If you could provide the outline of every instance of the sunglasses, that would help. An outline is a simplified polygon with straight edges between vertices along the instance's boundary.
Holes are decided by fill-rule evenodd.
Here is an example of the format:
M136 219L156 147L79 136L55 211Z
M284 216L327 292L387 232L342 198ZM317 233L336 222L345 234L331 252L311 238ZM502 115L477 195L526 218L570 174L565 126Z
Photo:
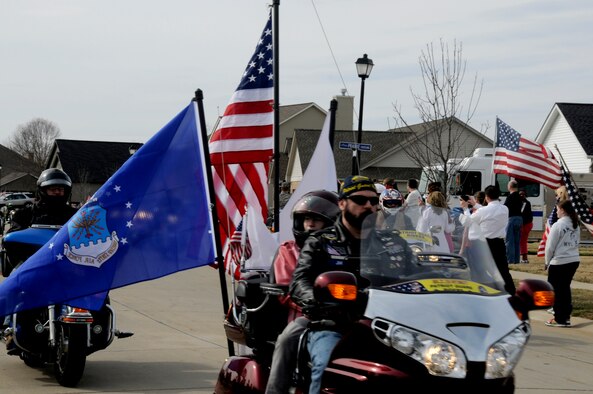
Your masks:
M373 196L374 197L369 197L361 195L354 195L352 196L348 196L347 198L352 201L356 204L362 206L366 205L367 202L370 202L372 206L378 205L379 201L379 197Z

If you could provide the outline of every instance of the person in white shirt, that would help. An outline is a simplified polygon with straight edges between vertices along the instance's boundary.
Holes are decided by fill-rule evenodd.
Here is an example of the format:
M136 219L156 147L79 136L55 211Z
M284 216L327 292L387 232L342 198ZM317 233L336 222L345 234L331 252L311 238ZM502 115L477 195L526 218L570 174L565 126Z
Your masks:
M410 207L414 207L418 206L422 204L422 197L419 191L417 190L418 186L418 181L415 179L408 179L407 186L408 194L406 198L405 205Z
M513 295L516 289L511 275L508 266L506 254L505 237L508 220L508 208L499 201L500 191L496 186L490 185L485 188L485 192L487 205L482 207L471 213L468 207L468 202L460 199L460 204L464 211L464 215L459 216L461 223L465 224L466 220L471 219L468 237L470 241L479 239L479 232L485 237L497 267L505 283L505 288L509 294ZM479 230L475 228L475 224L479 225Z
M436 252L445 252L449 253L452 251L448 238L455 229L455 224L448 211L448 207L444 195L437 191L431 193L428 197L428 202L430 205L425 208L417 224L416 230L423 233L431 233L431 228L440 228L438 231L432 234L438 241L438 245L433 245L432 250Z
M580 229L578 216L570 200L565 200L557 204L558 219L552 226L546 242L545 251L545 264L548 271L548 282L554 287L555 295L555 300L553 308L554 318L544 323L548 326L561 327L569 327L571 314L573 309L570 285L576 271L580 264L579 250L580 238Z

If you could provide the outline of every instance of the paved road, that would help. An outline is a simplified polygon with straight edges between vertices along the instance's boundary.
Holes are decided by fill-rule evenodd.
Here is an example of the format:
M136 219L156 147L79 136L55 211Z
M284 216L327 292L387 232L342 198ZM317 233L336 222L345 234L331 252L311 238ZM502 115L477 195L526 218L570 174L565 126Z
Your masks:
M118 314L119 329L135 331L135 335L127 339L116 340L109 348L89 356L84 376L77 389L66 389L56 383L50 369L30 369L17 358L0 353L0 393L41 393L45 394L66 393L95 393L99 392L120 393L212 393L218 370L227 355L226 340L221 325L223 314L217 272L208 266L183 272L153 281L141 283L111 292L111 300ZM575 327L568 329L544 327L543 321L548 315L541 310L531 316L534 333L517 370L517 394L544 393L593 392L593 321L573 319Z

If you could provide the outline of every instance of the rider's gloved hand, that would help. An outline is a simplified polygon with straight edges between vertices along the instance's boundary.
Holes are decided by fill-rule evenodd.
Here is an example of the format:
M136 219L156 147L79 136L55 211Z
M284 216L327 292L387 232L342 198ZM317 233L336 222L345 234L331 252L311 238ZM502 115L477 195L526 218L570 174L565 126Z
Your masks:
M319 312L320 304L317 300L313 299L309 299L304 302L302 306L302 312L306 315L311 316L309 315L314 315Z

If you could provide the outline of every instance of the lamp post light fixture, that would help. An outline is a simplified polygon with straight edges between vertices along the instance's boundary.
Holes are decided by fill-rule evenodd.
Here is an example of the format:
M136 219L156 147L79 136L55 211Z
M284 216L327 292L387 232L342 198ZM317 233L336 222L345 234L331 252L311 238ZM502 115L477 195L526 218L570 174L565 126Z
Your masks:
M356 67L358 75L361 79L360 103L358 124L357 141L357 145L355 149L353 149L352 164L352 175L359 175L360 169L360 152L359 147L362 141L362 131L363 113L364 95L365 79L369 77L374 65L373 61L368 58L367 54L364 54L362 58L358 58L356 62Z

